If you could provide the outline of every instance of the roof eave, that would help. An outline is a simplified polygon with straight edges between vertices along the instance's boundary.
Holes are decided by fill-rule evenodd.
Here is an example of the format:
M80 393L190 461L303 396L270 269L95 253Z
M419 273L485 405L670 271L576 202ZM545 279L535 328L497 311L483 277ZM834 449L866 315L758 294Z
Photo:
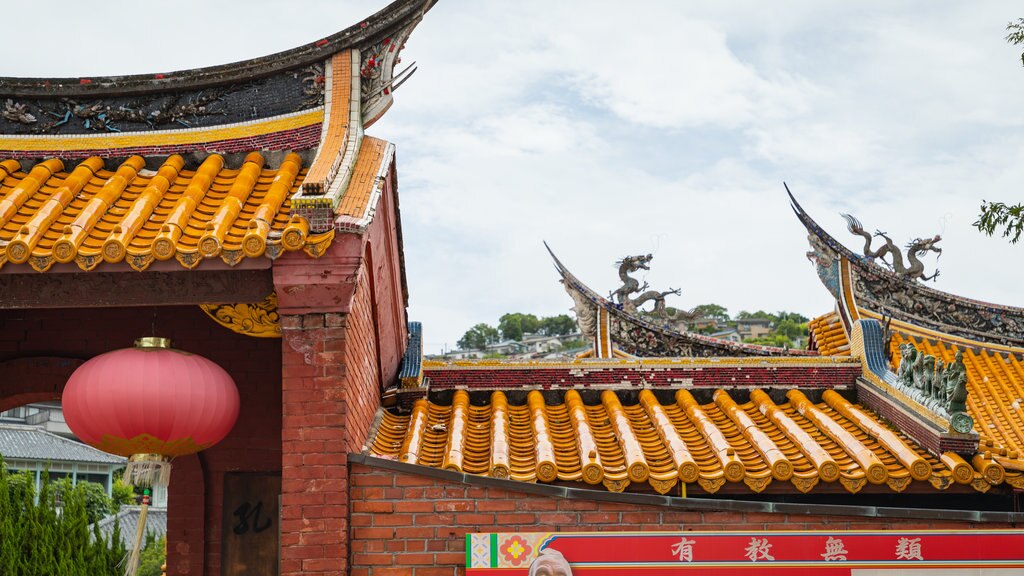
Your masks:
M109 95L133 95L193 89L258 79L284 70L293 69L324 60L331 55L346 49L365 47L414 23L438 0L397 0L364 20L328 37L288 50L269 55L222 65L163 73L81 78L22 78L0 77L0 97L67 97L80 96L95 97Z

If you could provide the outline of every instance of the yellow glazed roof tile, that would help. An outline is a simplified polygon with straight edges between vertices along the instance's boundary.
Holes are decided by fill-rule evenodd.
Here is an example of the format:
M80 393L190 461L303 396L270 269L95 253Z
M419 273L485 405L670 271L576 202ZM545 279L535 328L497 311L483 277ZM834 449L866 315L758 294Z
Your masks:
M808 329L811 341L822 356L849 355L850 348L848 338L839 315L835 311L813 319L808 322Z
M288 154L278 166L270 167L259 153L250 153L239 168L227 168L221 155L211 153L195 169L187 168L182 156L171 155L154 171L145 169L145 159L135 155L115 164L95 156L67 166L61 159L47 159L24 171L16 160L0 160L0 266L26 264L38 271L46 271L56 263L75 262L82 270L91 270L103 262L125 262L141 271L157 260L175 259L190 269L205 259L218 257L231 266L245 257L276 257L285 251L302 250L319 257L332 240L335 233L311 234L306 219L291 215L289 200L302 183L307 170L298 154ZM367 210L388 143L367 137L356 162L356 169L342 208L362 216Z
M418 399L408 416L385 411L368 448L373 455L431 467L528 482L578 482L617 491L648 487L665 494L681 483L696 485L710 494L731 483L759 493L775 483L803 493L830 485L855 493L869 485L900 493L916 482L925 489L944 489L956 484L969 484L978 490L986 491L993 482L975 482L982 474L960 458L936 458L877 419L869 410L848 401L835 392L825 392L817 404L795 389L789 391L785 403L778 403L762 390L753 390L748 401L718 388L711 402L700 404L688 390L657 394L645 389L630 401L610 390L587 393L587 402L578 391L552 392L529 391L519 404L510 402L503 391L479 392L472 403L466 390L456 391L449 406Z

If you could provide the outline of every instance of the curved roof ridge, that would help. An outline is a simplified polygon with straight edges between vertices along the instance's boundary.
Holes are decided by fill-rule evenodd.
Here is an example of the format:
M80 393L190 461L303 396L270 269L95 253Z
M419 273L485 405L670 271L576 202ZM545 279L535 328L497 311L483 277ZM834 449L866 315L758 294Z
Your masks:
M418 20L435 4L437 0L395 0L387 6L367 18L334 34L307 44L272 54L226 64L161 73L93 77L35 78L0 77L0 96L11 97L98 96L114 94L129 95L171 91L224 84L264 77L274 73L303 66L324 60L333 54L348 48L368 46Z

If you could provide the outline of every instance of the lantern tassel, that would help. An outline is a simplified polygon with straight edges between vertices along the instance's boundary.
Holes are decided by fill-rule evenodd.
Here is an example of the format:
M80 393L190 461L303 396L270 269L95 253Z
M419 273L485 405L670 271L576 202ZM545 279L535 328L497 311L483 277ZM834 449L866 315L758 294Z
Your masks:
M137 576L140 562L140 557L146 534L146 520L151 497L151 487L156 486L167 487L170 481L171 465L170 458L157 454L135 454L130 457L123 476L123 481L130 486L139 486L143 488L143 497L138 520L134 544L124 560L125 576Z
M123 476L123 481L130 486L150 487L157 486L167 487L170 481L171 463L169 459L161 455L149 454L137 454L130 457Z

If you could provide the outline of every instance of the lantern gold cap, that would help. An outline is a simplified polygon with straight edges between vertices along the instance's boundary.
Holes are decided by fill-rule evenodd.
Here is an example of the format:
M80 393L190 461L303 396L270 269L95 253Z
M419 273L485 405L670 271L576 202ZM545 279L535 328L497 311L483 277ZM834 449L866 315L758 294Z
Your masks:
M143 349L152 348L167 349L171 348L171 341L169 338L157 337L144 337L135 340L134 347Z

